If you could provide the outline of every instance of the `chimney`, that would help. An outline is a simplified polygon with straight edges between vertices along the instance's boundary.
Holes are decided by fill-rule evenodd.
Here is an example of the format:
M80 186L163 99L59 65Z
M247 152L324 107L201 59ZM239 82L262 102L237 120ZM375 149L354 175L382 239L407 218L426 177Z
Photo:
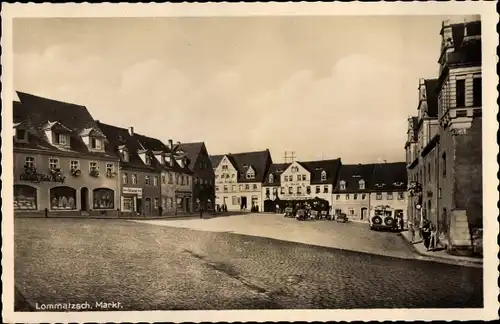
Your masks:
M171 139L169 139L168 142L170 148L173 148L173 140Z
M134 129L132 126L128 128L128 131L131 137L132 136L134 135Z

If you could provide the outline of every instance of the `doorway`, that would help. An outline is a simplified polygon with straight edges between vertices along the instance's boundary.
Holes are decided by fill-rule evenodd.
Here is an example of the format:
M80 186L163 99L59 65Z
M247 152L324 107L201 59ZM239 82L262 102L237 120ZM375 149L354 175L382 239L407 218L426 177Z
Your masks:
M247 208L247 198L246 196L242 196L241 199L241 209L244 210Z
M144 215L146 216L150 216L151 214L151 200L150 198L146 198L144 204Z
M365 208L361 208L361 220L363 220L367 218L367 208L363 207Z
M80 191L81 191L80 194L81 195L80 199L81 207L81 211L88 211L88 188L86 187L82 187Z

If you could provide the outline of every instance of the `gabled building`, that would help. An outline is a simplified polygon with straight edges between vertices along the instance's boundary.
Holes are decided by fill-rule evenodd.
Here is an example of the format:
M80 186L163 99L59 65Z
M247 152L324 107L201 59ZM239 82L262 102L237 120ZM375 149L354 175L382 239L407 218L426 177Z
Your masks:
M109 139L110 145L114 151L120 158L120 167L119 171L120 187L120 204L119 206L121 213L132 215L155 216L160 214L160 203L161 193L160 178L162 167L155 158L152 150L142 145L140 141L142 136L135 133L133 127L128 128L122 128L99 122L98 124L100 128Z
M272 164L269 168L268 172L264 179L262 186L262 195L263 205L261 210L265 212L275 212L276 208L276 205L281 197L281 175L290 165L290 163L282 163L280 164Z
M13 102L14 139L14 212L41 212L47 210L48 214L80 215L115 214L119 204L119 179L117 175L119 159L99 125L93 118L85 106L45 98L17 91L19 101Z
M387 163L375 164L370 189L370 208L381 205L385 206L389 206L397 211L397 214L402 215L405 220L407 219L406 213L408 200L407 195L407 170L405 162L395 162L391 163Z
M264 151L250 152L212 156L210 157L214 168L215 180L216 204L220 206L225 205L229 211L239 210L248 211L257 209L262 210L262 184L272 161L269 150Z
M332 205L332 193L333 189L341 163L340 159L330 159L332 160L308 161L303 162L296 161L290 164L280 175L280 195L283 200L304 200L316 198L327 200L330 206Z
M332 212L335 214L345 213L350 219L357 220L368 221L371 203L370 199L371 197L370 193L374 185L374 176L375 164L352 164L344 165L341 166L333 192L333 208Z
M206 147L204 142L197 142L193 143L181 143L179 147L180 153L185 155L190 162L189 167L193 174L192 189L192 210L198 212L201 206L205 211L209 210L213 210L215 199L215 189L214 185L215 179L215 173Z

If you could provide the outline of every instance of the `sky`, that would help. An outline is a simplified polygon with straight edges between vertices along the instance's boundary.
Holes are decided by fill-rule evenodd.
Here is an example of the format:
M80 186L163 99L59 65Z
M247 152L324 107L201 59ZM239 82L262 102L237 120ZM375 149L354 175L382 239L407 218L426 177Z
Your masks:
M274 163L282 163L285 151L294 151L298 160L315 160L341 157L343 163L359 163L404 161L408 117L417 113L419 78L434 78L438 77L439 33L443 16L368 16L274 17L119 18L14 18L14 90L86 106L96 120L122 127L133 126L136 132L166 141L195 142L204 141L211 155L270 149Z

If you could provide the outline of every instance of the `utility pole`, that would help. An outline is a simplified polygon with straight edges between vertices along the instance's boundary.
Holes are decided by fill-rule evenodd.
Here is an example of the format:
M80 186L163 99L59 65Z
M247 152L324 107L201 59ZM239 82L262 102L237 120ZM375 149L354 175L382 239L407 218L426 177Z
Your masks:
M289 151L285 151L285 154L284 159L285 163L289 163L289 159L291 164L292 163L295 161L296 156L294 151L288 152Z

